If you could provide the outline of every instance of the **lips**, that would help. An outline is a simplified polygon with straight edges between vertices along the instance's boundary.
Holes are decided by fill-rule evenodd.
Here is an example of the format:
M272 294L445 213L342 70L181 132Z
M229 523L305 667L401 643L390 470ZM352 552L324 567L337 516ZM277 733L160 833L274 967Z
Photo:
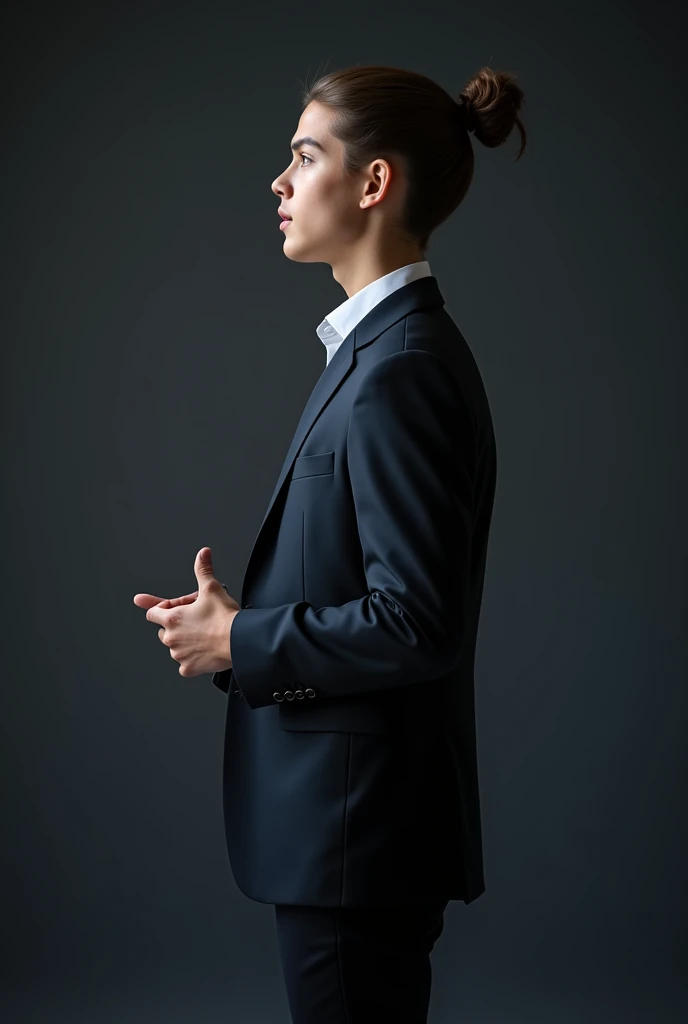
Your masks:
M285 214L282 210L278 210L278 212L282 220L292 220L291 216Z

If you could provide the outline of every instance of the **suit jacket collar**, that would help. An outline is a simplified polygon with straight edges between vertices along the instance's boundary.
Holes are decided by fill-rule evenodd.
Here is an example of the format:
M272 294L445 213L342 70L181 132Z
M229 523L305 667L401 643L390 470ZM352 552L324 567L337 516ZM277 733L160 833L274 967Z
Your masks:
M343 301L325 317L316 329L316 333L327 350L329 362L341 343L366 315L385 298L399 288L421 278L432 275L428 260L421 260L398 268L374 280Z

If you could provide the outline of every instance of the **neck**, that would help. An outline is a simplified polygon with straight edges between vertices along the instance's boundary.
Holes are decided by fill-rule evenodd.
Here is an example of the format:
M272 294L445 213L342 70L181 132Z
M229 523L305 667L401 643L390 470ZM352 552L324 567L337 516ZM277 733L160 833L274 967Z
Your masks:
M353 254L349 253L340 260L331 264L333 277L342 287L349 298L367 285L399 268L425 259L425 254L416 246L397 245L386 251L378 247L371 249L364 253L358 251Z

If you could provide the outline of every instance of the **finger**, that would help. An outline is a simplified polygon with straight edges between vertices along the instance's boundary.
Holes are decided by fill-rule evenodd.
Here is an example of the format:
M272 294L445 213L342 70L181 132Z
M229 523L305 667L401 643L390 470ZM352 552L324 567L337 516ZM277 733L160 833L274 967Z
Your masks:
M134 603L139 607L148 609L158 604L165 599L149 594L136 594L133 599Z
M198 594L198 590L195 593L183 596L169 601L169 606L174 607L180 605L184 605L192 603L197 600Z
M182 597L173 599L167 599L151 594L136 594L133 599L135 604L139 607L148 609L166 601L172 606L179 604L187 604L197 599L198 595L198 590Z
M167 602L162 601L155 605L151 606L146 613L146 620L152 622L162 625L164 620L166 622L166 608Z

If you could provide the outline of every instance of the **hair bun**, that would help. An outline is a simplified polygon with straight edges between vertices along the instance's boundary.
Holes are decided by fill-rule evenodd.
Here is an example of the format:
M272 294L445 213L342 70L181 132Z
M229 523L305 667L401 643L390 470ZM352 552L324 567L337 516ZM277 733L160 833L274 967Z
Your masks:
M520 109L524 103L524 95L513 73L497 70L484 66L470 78L459 95L458 106L461 111L463 125L484 145L490 148L502 145L516 126L521 137L521 146L516 159L520 158L525 148L526 137L523 125L518 115Z

